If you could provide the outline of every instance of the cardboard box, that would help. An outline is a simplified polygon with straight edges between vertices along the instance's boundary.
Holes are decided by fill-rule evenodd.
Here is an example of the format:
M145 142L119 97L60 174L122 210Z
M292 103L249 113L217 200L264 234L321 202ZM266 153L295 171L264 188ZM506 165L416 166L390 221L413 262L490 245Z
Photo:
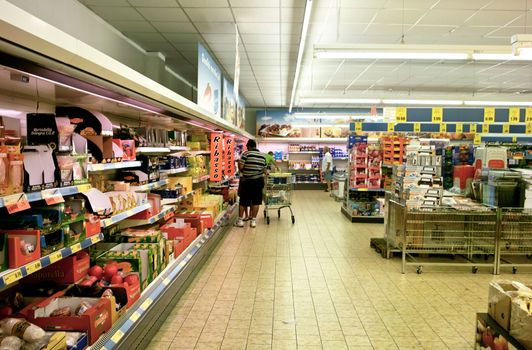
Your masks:
M514 338L527 349L532 349L532 315L530 312L530 303L532 296L532 292L531 290L529 296L524 302L520 302L518 298L514 298L511 303L510 320L510 335Z
M67 348L66 339L66 333L64 332L47 332L47 335L50 335L50 339L48 340L48 344L44 347L39 350L64 350Z
M503 329L487 314L478 313L477 316L475 342L475 349L494 349L507 350L526 350L524 346L511 336L507 331Z
M24 280L24 282L33 283L43 281L53 281L63 285L75 283L84 278L88 273L90 266L90 256L84 252L83 253L69 256L45 268L27 276Z
M528 292L532 294L532 290L528 287L521 283L516 281L508 281L503 280L499 281L492 281L489 286L488 305L488 314L505 330L511 330L512 309L512 299L518 295L519 291Z
M16 268L22 266L40 258L41 256L41 236L39 230L7 230L0 233L7 236L8 256L9 268ZM21 246L23 242L33 245L33 251L22 252Z
M93 298L65 297L63 292L58 292L49 298L26 307L21 312L29 322L33 323L46 330L58 330L79 331L88 333L89 339L89 344L96 342L100 336L111 328L112 324L111 300L108 298ZM74 311L84 301L92 306L80 316L54 317L49 316L54 310L64 307L68 307Z

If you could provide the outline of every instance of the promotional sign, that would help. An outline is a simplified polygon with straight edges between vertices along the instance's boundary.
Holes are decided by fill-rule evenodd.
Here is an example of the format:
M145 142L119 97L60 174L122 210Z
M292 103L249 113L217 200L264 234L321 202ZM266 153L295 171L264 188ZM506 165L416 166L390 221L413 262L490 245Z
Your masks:
M224 153L225 175L232 177L235 175L235 169L234 146L234 137L226 137L224 138L225 144Z
M233 125L238 126L237 121L237 104L234 93L233 86L224 76L223 83L223 94L222 111L223 119L229 122Z
M239 42L239 33L237 24L235 24L235 30L236 34L235 41L236 45L235 58L235 62L234 83L234 95L236 100L238 100L239 96L239 87L240 67L240 63Z
M210 181L217 182L221 181L223 176L223 134L218 132L212 132L210 139L211 150L210 163Z
M206 109L210 112L219 117L221 114L221 101L222 75L220 69L206 49L198 42L198 82L197 101L198 105Z

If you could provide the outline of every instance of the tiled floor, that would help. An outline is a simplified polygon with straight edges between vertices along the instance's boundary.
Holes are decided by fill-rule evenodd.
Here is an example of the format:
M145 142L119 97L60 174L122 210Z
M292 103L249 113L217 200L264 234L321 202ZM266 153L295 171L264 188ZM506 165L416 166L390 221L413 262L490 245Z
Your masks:
M340 214L340 205L323 192L313 191L296 191L293 198L296 224L292 225L287 211L283 212L280 221L275 217L268 227L261 218L257 228L233 228L220 243L174 310L173 314L151 342L150 349L429 349L473 349L475 312L486 312L488 283L493 277L488 271L481 271L474 276L469 270L440 269L427 269L419 276L413 268L406 274L400 274L400 258L386 260L369 248L369 238L383 236L383 224L351 224ZM499 277L517 278L525 282L532 282L532 275L519 274Z

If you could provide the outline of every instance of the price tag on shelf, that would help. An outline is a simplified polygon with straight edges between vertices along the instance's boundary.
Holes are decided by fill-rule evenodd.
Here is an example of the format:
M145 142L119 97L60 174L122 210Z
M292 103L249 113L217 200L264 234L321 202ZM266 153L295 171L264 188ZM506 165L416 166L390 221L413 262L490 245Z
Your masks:
M512 142L515 143L517 142L517 137L515 136L512 137Z
M481 144L481 134L475 134L474 140L474 144L478 145Z
M142 310L146 311L148 307L152 304L153 300L151 298L147 298L140 306L139 308Z
M75 244L70 247L72 254L73 254L81 250L81 244L79 243L77 243Z
M525 111L525 122L532 122L532 108L526 108Z
M470 124L470 130L469 132L474 134L475 132L476 134L477 129L477 125L475 124Z
M170 280L168 278L164 278L166 279L163 279L162 283L166 286L170 283Z
M27 197L25 193L21 193L17 194L4 197L4 205L6 208L9 214L10 214L22 211L30 208L30 205Z
M62 253L60 250L49 255L49 257L51 264L52 264L62 259Z
M508 122L513 124L515 123L519 123L520 119L520 108L509 108L509 118Z
M45 190L41 191L41 195L42 197L45 201L47 205L52 205L65 202L64 201L64 199L62 195L59 190L60 189L47 189L49 190Z
M502 129L502 133L505 134L509 134L510 130L510 125L508 124L503 124Z
M25 265L26 270L27 274L31 274L41 269L42 268L41 261L39 260L32 263Z
M360 122L356 122L355 125L355 131L358 132L362 132L362 123Z
M418 122L417 122L413 124L413 132L416 133L422 132L421 131L421 124Z
M170 219L174 216L174 212L170 212L168 213L164 216L163 220L166 221Z
M489 133L489 124L482 124L482 133Z
M446 133L447 131L447 125L445 123L441 123L440 126L440 132L442 133Z
M407 111L406 107L397 107L396 110L396 121L399 122L406 122L407 120Z
M140 312L139 314L136 310L130 317L130 319L132 322L136 322L140 317Z
M432 108L432 122L435 123L441 123L443 120L443 108L441 107L436 107Z
M100 240L99 235L95 235L90 237L92 245L93 244L94 244L98 242Z
M387 126L387 132L389 132L393 133L395 131L395 127L394 123L388 123Z
M7 274L3 277L4 285L9 285L15 282L23 277L22 272L22 271L18 269L14 271L8 274Z
M124 335L124 333L120 330L118 330L111 338L111 339L116 345L121 340Z
M526 134L532 134L532 122L527 122L526 125Z
M455 133L459 134L463 133L463 124L461 123L456 123L456 128Z
M484 123L494 123L495 121L495 108L491 107L486 107L488 108L484 108Z

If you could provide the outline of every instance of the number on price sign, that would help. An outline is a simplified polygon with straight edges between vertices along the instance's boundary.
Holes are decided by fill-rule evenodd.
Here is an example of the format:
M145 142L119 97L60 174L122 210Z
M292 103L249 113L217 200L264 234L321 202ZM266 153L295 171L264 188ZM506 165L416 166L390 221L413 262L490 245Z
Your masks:
M23 193L19 193L21 194L17 194L4 197L4 204L9 214L10 214L22 211L30 208L30 205L27 196Z
M483 124L482 127L482 133L489 133L489 124Z
M532 122L527 122L526 125L526 134L532 134Z
M50 190L45 190L41 191L41 195L43 199L44 199L47 205L52 205L65 202L64 201L64 199L62 195L59 191L59 189L48 189Z
M168 213L164 216L163 220L166 221L170 219L174 216L174 212L170 212Z
M77 243L75 244L70 247L72 254L73 254L81 250L81 244L79 243Z
M509 111L509 123L519 123L520 119L520 109L518 108L510 108Z
M484 123L493 123L495 120L495 108L491 107L488 107L484 109Z
M395 123L388 123L387 126L387 131L390 132L394 132L395 127L394 124Z
M362 132L362 123L360 122L356 122L355 125L355 131L358 132Z
M51 264L52 264L62 259L62 253L60 250L49 255L49 257Z
M445 123L441 123L440 126L440 132L443 133L447 132L447 128Z
M477 129L477 125L475 124L470 124L470 133L476 133Z
M40 260L32 263L28 264L25 266L27 274L31 274L41 269L42 267Z
M510 125L508 124L504 124L502 128L503 135L504 134L508 134L510 131Z
M461 123L456 123L456 130L455 132L459 134L463 133L463 124Z
M413 131L414 133L418 133L421 132L421 124L419 122L415 122L417 123L414 123L413 127Z
M525 122L532 122L532 108L526 108L525 113Z
M477 144L481 144L481 135L479 134L475 134L474 143L474 144L479 145Z
M396 121L399 122L406 122L407 120L407 111L406 107L397 107L396 110Z
M17 269L17 270L14 271L8 274L3 277L4 285L9 285L15 282L23 277L22 272L22 271Z
M432 108L432 122L435 123L441 123L443 119L443 108L439 107L436 107Z
M94 235L96 236L92 236L91 239L91 243L94 244L98 242L99 240L99 235Z

